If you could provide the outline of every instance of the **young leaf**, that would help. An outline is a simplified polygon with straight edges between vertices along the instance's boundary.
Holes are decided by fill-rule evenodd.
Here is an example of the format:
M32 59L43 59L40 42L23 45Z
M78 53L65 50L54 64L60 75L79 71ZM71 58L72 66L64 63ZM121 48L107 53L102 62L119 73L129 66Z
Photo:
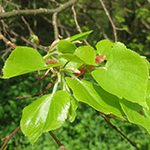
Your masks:
M87 39L88 35L93 31L86 31L88 32L80 33L69 38L71 39L69 40L70 42L83 40L83 39Z
M4 74L2 78L10 78L16 76L17 76L31 72L38 70L41 70L56 66L59 64L55 64L47 65L46 64L44 60L37 50L33 49L34 48L24 47L20 47L18 46L15 50L14 49L5 63L4 67L3 68L3 74Z
M81 60L83 60L86 64L98 66L97 65L95 62L95 53L94 49L90 46L80 46L82 47L78 47L75 52L74 55L78 56Z
M103 51L102 50L103 54L107 56L107 62L105 67L104 68L100 68L92 72L92 75L97 82L107 91L119 97L120 98L124 98L132 102L137 103L145 107L147 107L146 100L145 102L147 85L148 75L148 67L147 65L141 56L136 53L135 52L128 49L122 44L118 42L110 49L112 50L107 49L107 51ZM101 52L101 49L97 51Z
M110 94L102 89L101 87L84 80L80 81L74 80L76 79L72 79L68 77L67 76L66 80L68 84L73 91L73 93L75 97L78 101L84 102L88 104L95 109L102 112L106 114L113 114L121 118L123 118L122 113L123 113L119 103L119 99L115 96L111 94Z
M68 112L70 105L70 101L69 94L65 91L59 91L51 95L52 94L45 95L40 98L32 103L28 106L23 109L23 116L21 120L21 129L24 134L29 137L31 143L33 144L43 132L53 130L60 127L67 117Z
M60 42L59 40L58 47L58 51L64 54L64 53L68 53L73 54L75 52L76 46L72 43L69 41L65 40L61 40Z

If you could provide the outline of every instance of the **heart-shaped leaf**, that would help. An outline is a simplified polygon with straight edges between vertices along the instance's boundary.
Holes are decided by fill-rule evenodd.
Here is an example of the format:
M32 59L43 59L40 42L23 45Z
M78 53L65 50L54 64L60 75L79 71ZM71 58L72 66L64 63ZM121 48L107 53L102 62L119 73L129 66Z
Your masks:
M61 40L60 42L59 40L58 47L58 51L64 54L65 53L69 53L73 54L75 52L76 46L74 44L69 41L65 40Z
M93 107L93 108L106 114L113 114L121 118L123 118L122 113L123 113L119 103L119 99L115 96L111 94L110 94L102 89L101 87L84 80L80 81L67 77L66 80L68 84L71 88L75 97L78 101L84 102L88 104Z
M78 47L75 51L74 55L76 55L77 56L87 64L89 65L93 65L97 66L97 64L95 62L95 53L94 49L90 46L80 46L82 47Z
M110 51L108 48L109 53L104 50L103 54L107 56L107 62L105 67L104 68L100 68L92 72L92 75L97 82L107 91L119 97L120 98L124 98L132 102L137 103L145 107L147 107L146 100L145 102L147 86L148 75L149 77L148 71L148 67L147 65L141 56L136 53L135 52L128 49L122 44L118 42L111 49ZM101 52L101 49L97 51Z
M54 64L46 65L45 61L44 60L38 51L32 48L26 47L17 47L15 50L14 49L5 63L4 67L3 68L3 74L4 74L2 78L9 78L17 76L31 72L38 70L43 70L52 67L60 65L58 64Z
M53 130L60 127L67 117L68 112L70 105L70 100L68 92L64 91L59 91L51 95L52 94L45 95L40 98L32 103L28 106L23 109L23 116L21 120L21 129L24 134L29 137L30 140L32 144L35 142L42 133L43 132Z

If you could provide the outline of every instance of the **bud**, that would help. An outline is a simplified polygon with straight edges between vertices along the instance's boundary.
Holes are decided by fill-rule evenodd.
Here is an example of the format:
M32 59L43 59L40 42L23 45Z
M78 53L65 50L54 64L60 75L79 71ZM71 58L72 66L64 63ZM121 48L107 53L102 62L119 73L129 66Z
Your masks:
M45 61L47 65L50 64L56 64L57 62L57 61L53 59L49 59Z
M79 69L80 73L76 73L74 74L75 76L83 78L83 76L86 71L86 67L82 67L84 68Z
M39 39L37 35L33 35L32 33L31 38L31 42L35 44L39 45L40 40Z
M69 73L75 73L80 74L80 72L77 68L73 67L70 67L62 69L64 72Z
M106 55L100 55L96 57L95 62L97 64L101 63L102 62L106 59Z

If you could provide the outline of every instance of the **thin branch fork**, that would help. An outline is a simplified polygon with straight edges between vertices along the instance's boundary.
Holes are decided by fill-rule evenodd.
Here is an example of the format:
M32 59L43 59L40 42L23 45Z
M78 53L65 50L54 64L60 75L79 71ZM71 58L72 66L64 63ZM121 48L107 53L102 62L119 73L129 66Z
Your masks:
M70 6L71 6L77 2L79 0L69 0L69 1L65 3L60 5L58 8L54 9L48 9L42 8L38 9L22 10L16 10L9 12L0 13L0 19L4 19L17 16L22 16L33 15L48 14L58 13L64 10Z
M20 130L21 126L20 125L17 129L12 132L9 136L5 137L4 137L0 140L4 141L5 141L5 142L1 148L0 150L4 150L4 149L11 138Z

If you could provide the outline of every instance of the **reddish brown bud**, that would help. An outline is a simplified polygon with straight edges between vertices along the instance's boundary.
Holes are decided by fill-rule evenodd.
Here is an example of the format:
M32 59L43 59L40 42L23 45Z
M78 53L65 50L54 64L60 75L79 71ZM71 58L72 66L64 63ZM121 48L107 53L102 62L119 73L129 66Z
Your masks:
M46 62L47 66L49 64L56 64L57 62L57 61L53 59L50 59L46 60Z
M101 63L102 62L106 59L106 55L100 55L96 57L95 62L97 64Z
M75 73L74 75L78 77L81 77L82 78L84 73L86 72L86 67L82 67L84 68L79 69L80 73Z

